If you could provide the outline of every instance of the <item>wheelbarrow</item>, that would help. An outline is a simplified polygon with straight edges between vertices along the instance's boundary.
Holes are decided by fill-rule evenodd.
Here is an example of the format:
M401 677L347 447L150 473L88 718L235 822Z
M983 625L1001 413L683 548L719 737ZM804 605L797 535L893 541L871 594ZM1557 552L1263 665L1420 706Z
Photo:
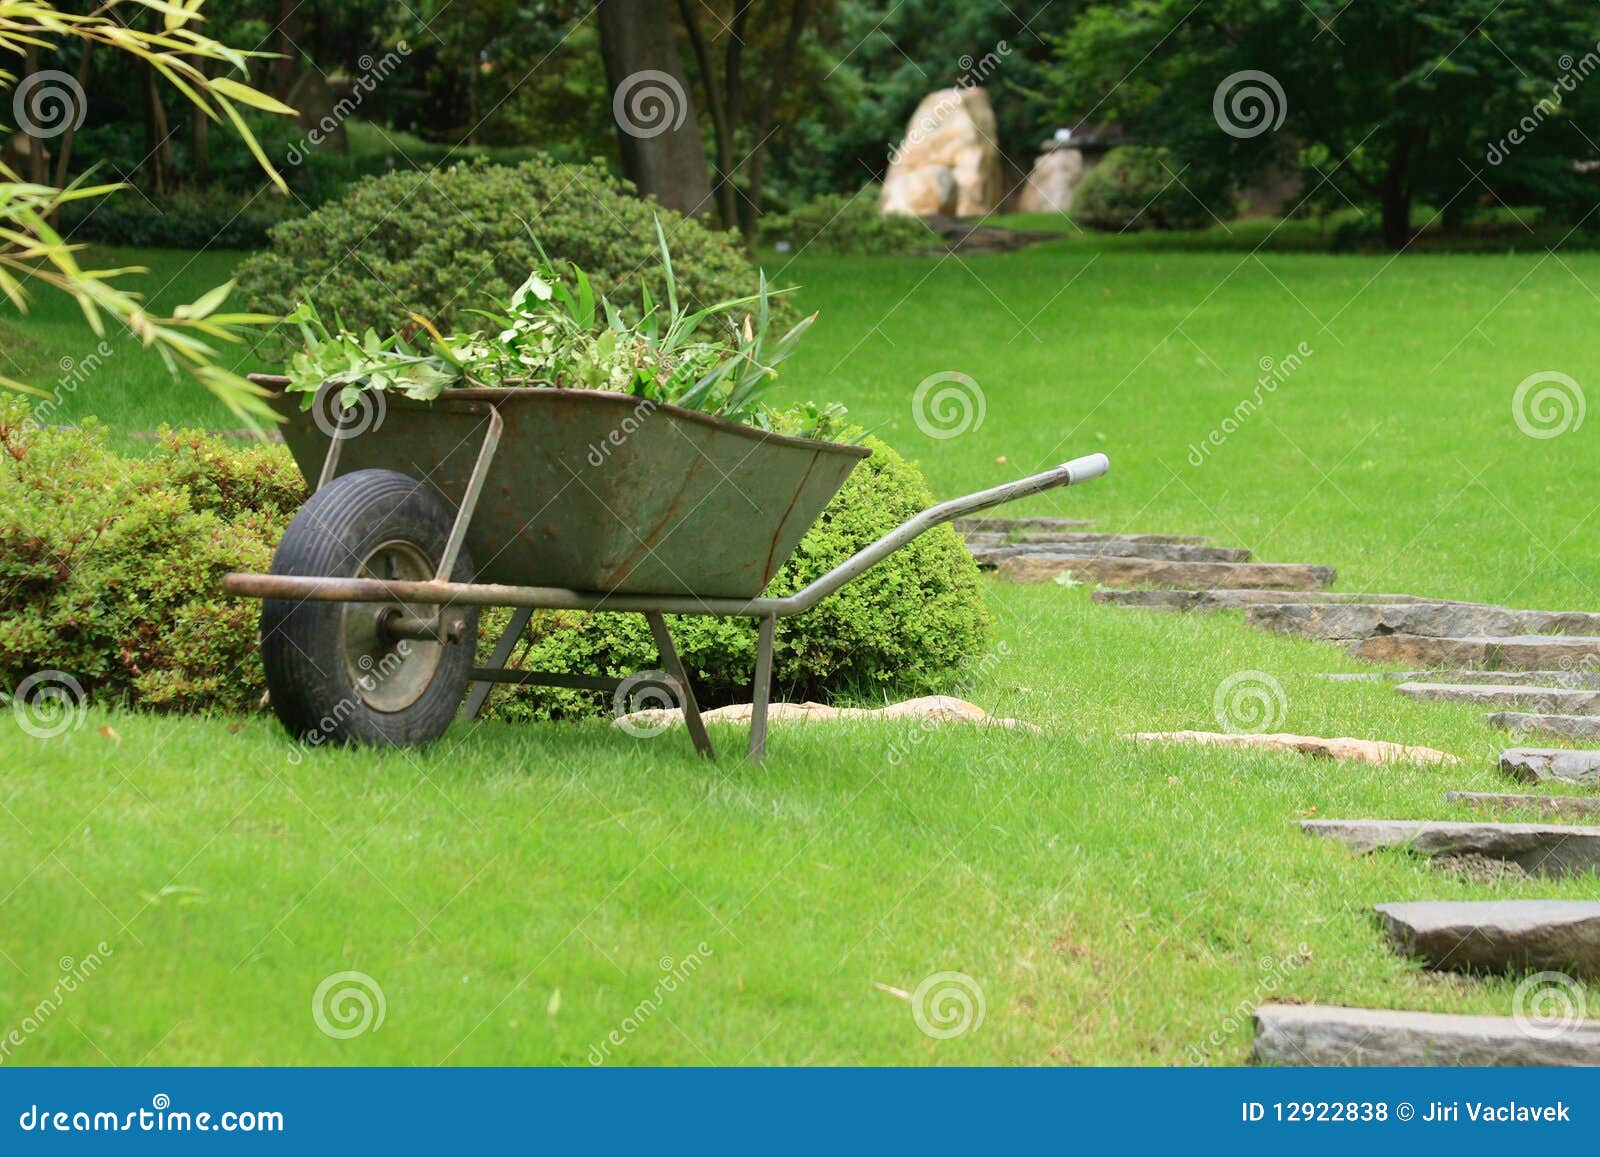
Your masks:
M437 738L455 717L477 718L494 684L541 685L612 692L650 683L677 703L697 752L714 753L690 683L663 617L669 613L753 618L758 628L748 754L764 758L776 619L805 612L921 533L954 518L1105 474L1109 461L1100 453L926 509L790 596L762 598L762 591L869 449L778 434L619 393L549 388L456 389L429 403L368 392L356 406L339 407L337 389L324 387L308 411L281 376L254 375L281 416L286 443L313 492L286 531L267 574L231 573L223 581L227 595L262 599L261 647L270 704L288 731L303 743L422 744ZM516 644L536 608L642 613L652 632L663 670L631 679L508 668ZM484 606L514 609L485 666L475 664L479 612Z

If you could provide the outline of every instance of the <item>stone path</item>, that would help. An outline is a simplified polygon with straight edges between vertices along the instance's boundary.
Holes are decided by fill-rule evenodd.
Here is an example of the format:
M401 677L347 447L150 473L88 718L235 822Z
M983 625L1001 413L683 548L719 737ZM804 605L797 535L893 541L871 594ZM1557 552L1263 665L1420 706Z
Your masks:
M1477 856L1514 863L1528 873L1556 877L1600 871L1600 827L1542 824L1358 819L1350 820L1300 820L1301 830L1307 834L1337 840L1361 854L1384 848L1399 848L1430 857Z
M1333 1006L1266 1004L1256 1007L1254 1052L1257 1063L1278 1066L1600 1066L1600 1021L1568 1026L1558 1033L1530 1032L1527 1022L1517 1017L1469 1016L1390 1010L1359 1009Z
M1531 783L1554 781L1583 784L1600 784L1600 751L1572 750L1557 748L1513 748L1502 752L1499 763L1501 770L1515 778Z
M1452 791L1445 794L1445 801L1477 807L1490 811L1524 810L1538 812L1551 817L1580 817L1600 814L1600 797L1556 796Z
M1375 910L1394 949L1436 970L1501 973L1556 971L1575 977L1600 977L1600 902L1567 900L1494 900L1486 901L1425 901L1377 905Z

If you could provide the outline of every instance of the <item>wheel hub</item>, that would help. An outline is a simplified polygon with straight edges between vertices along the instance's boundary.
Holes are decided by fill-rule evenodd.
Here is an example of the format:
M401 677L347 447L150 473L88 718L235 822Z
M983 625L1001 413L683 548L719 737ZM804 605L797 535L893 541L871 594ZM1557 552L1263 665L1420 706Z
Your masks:
M388 713L399 712L417 701L427 689L442 658L444 644L423 639L398 638L386 627L398 618L415 618L432 615L436 608L398 603L378 604L351 604L342 607L343 661L357 695L372 709ZM363 559L357 577L394 581L427 581L433 577L433 567L421 550L410 542L395 540L380 544Z

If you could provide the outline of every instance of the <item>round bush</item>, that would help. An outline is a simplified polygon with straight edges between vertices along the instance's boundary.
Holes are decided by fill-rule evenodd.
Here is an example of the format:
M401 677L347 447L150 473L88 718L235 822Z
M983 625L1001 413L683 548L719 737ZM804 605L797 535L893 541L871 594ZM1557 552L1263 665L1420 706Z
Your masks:
M1142 229L1194 230L1207 228L1232 216L1224 182L1194 166L1187 167L1165 148L1126 146L1110 150L1098 165L1088 173L1074 195L1069 216L1080 225L1103 231Z
M819 253L844 254L905 254L938 247L940 239L921 219L903 214L882 214L878 208L875 189L870 188L853 195L826 194L783 214L763 216L760 225L761 238L765 244L790 243L794 248Z
M635 307L643 281L657 300L666 300L654 221L658 216L667 236L681 299L705 304L755 292L758 276L735 239L634 195L632 185L611 176L600 164L568 165L540 159L513 166L473 164L437 171L398 172L357 181L341 198L271 230L272 247L240 266L241 296L262 312L286 314L308 295L323 315L359 333L369 326L384 334L406 325L412 310L444 329L488 324L469 312L507 299L540 261L535 236L553 260L575 262L618 307Z
M821 700L843 695L869 701L941 690L955 669L978 658L989 641L990 626L975 562L948 524L923 535L805 614L777 622L773 700ZM873 454L856 469L764 593L779 597L795 592L934 501L919 470L879 440L867 438ZM513 663L523 669L624 677L659 668L660 661L648 627L638 614L536 612ZM755 657L755 626L750 620L669 616L673 637L703 707L749 700ZM533 688L495 691L494 712L502 718L542 718L609 711L611 698L590 693ZM483 619L479 642L486 653L510 616L505 613Z

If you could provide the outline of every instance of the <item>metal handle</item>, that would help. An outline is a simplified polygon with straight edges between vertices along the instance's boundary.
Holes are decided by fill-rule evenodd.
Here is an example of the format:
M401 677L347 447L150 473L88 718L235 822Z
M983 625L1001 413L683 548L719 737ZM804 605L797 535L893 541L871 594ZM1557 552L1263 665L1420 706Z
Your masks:
M789 615L805 611L902 546L938 524L1052 489L1088 481L1106 475L1110 461L1104 453L1097 453L1075 459L1042 473L944 502L919 513L794 594L781 599L770 600L779 615Z

